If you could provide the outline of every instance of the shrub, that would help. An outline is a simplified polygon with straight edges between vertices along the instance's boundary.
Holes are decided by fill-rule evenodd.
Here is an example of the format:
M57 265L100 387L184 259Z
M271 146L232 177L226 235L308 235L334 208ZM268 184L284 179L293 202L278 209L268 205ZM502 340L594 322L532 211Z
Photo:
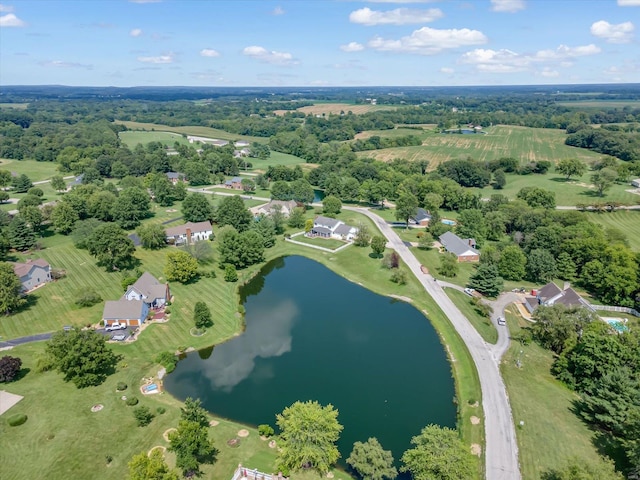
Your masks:
M404 271L400 270L396 270L392 273L391 277L391 281L400 285L405 285L407 281L406 274Z
M166 306L164 312L165 310L165 314L170 314L171 312L171 308L168 306Z
M178 360L174 354L170 352L162 352L156 357L155 361L160 364L166 369L167 373L171 373L175 368L177 364Z
M101 297L94 289L90 288L84 288L86 289L79 290L76 294L75 300L75 304L80 307L90 307L102 301Z
M273 436L275 432L274 430L270 425L266 424L262 424L258 426L258 431L259 435L267 437L269 437Z
M127 398L126 403L129 406L134 406L138 404L139 402L139 400L134 396Z
M148 406L141 406L133 409L133 414L138 426L142 427L146 426L150 424L154 417Z
M106 463L109 464L113 461L113 459L112 455L106 455L105 458Z
M24 424L27 420L28 418L26 414L15 414L7 418L7 423L11 426L18 426Z
M226 264L225 266L224 279L226 282L235 282L239 279L238 278L236 270L234 266L230 264Z
M55 363L54 359L50 356L46 354L41 354L36 358L35 371L39 373L50 371L55 368Z
M20 371L22 364L21 359L17 357L5 356L0 359L0 383L5 382L10 382L14 380Z
M383 263L384 268L385 267L389 269L394 269L399 267L399 265L400 259L398 253L394 251L384 256L382 263Z
M166 411L166 409L164 407L160 406L161 407L157 407L157 413L161 415L165 413Z
M117 391L123 391L127 389L127 384L123 382L118 382L116 387Z

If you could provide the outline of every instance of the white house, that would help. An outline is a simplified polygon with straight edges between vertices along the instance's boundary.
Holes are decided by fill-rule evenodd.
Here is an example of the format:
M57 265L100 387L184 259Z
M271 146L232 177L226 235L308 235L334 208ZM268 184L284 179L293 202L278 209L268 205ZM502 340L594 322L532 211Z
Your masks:
M195 142L217 146L226 146L229 142L224 140L208 138L209 137L193 136L187 136L187 140L191 143L195 143Z
M23 294L30 291L52 280L51 275L51 269L49 263L40 258L33 260L29 260L25 263L13 262L7 262L12 265L14 272L20 279Z
M358 232L358 228L346 224L339 220L321 216L317 216L314 220L314 225L311 231L307 235L312 237L331 238L350 241L354 239Z
M160 283L154 276L145 271L141 276L134 284L129 286L122 298L129 301L134 300L141 300L148 304L149 308L162 308L171 297L168 283Z
M272 200L265 204L254 207L249 210L256 216L262 215L269 216L273 214L279 208L284 217L289 217L292 212L298 205L294 200L282 201L284 200Z
M167 242L171 244L178 245L210 239L213 232L212 225L208 220L203 222L188 222L182 225L166 229L165 233Z

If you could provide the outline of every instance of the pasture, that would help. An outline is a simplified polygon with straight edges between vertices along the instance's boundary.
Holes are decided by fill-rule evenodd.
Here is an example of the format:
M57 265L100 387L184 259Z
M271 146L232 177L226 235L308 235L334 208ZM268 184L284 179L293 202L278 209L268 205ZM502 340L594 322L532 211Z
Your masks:
M633 108L640 108L640 100L600 100L595 99L591 100L582 100L558 102L558 105L569 107L593 109L606 109L630 107Z
M54 162L40 162L33 160L22 160L0 159L0 170L7 170L18 175L25 174L30 178L32 182L47 180L53 176L62 174L58 170L58 164Z
M585 214L591 222L597 223L606 228L614 228L622 232L626 237L631 248L636 251L640 251L640 211L636 210L620 210L612 213L599 213L587 212Z
M242 140L250 142L266 143L269 138L248 136L234 134L221 130L209 127L199 126L180 126L176 127L159 124L117 120L113 122L124 126L131 130L151 131L160 132L171 132L188 135L208 137L209 138L226 140L231 141L235 141Z
M23 110L27 108L29 104L30 103L4 103L0 102L0 109L12 109Z
M342 103L317 103L313 105L298 108L297 111L307 114L316 115L325 115L346 113L351 112L356 115L383 110L395 110L400 106L386 105L356 104ZM282 110L278 110L273 113L283 115L286 111Z
M396 126L396 128L384 130L369 130L361 132L355 135L354 139L366 139L374 136L378 136L384 138L391 138L402 137L412 135L422 138L423 140L428 137L430 133L434 133L430 129L421 127L409 128L409 126Z
M189 145L188 140L181 134L171 132L153 131L155 132L145 131L125 131L119 133L119 139L131 149L132 149L138 144L146 145L151 142L159 142L166 146L171 147L177 142L180 144Z
M424 138L422 146L400 147L362 152L358 152L358 156L375 158L382 161L389 161L396 158L404 158L411 161L418 160L429 160L431 170L439 164L448 160L469 157L481 161L488 161L504 157L512 157L524 162L545 160L554 163L565 158L577 158L588 163L598 159L603 155L583 149L568 146L564 144L566 135L563 130L546 129L499 125L492 127L486 127L486 135L476 134L467 135L431 133Z

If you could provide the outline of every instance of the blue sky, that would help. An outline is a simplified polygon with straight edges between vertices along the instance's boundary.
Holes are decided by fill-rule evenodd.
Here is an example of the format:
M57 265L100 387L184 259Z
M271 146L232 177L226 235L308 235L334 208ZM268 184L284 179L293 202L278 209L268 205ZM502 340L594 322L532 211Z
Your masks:
M10 0L0 5L0 85L47 84L115 86L160 85L237 86L319 86L396 85L408 86L595 83L640 82L640 0L372 0L368 1L330 0L250 0L120 0L30 1Z

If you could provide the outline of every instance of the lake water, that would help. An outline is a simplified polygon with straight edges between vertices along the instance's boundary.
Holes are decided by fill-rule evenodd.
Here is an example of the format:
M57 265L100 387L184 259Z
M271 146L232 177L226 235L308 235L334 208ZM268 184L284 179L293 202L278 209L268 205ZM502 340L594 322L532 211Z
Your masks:
M397 463L403 452L410 447L410 439L429 423L455 427L454 385L445 352L430 322L412 305L375 294L344 279L317 262L298 256L292 256L271 261L251 282L240 290L246 313L246 332L215 348L189 354L165 380L165 389L178 398L199 397L207 409L216 415L251 425L267 423L276 428L275 415L296 401L316 400L324 405L331 403L339 412L338 420L344 427L339 444L343 463L351 451L353 442L376 436L385 449L392 451ZM389 281L387 274L381 273L381 282Z

